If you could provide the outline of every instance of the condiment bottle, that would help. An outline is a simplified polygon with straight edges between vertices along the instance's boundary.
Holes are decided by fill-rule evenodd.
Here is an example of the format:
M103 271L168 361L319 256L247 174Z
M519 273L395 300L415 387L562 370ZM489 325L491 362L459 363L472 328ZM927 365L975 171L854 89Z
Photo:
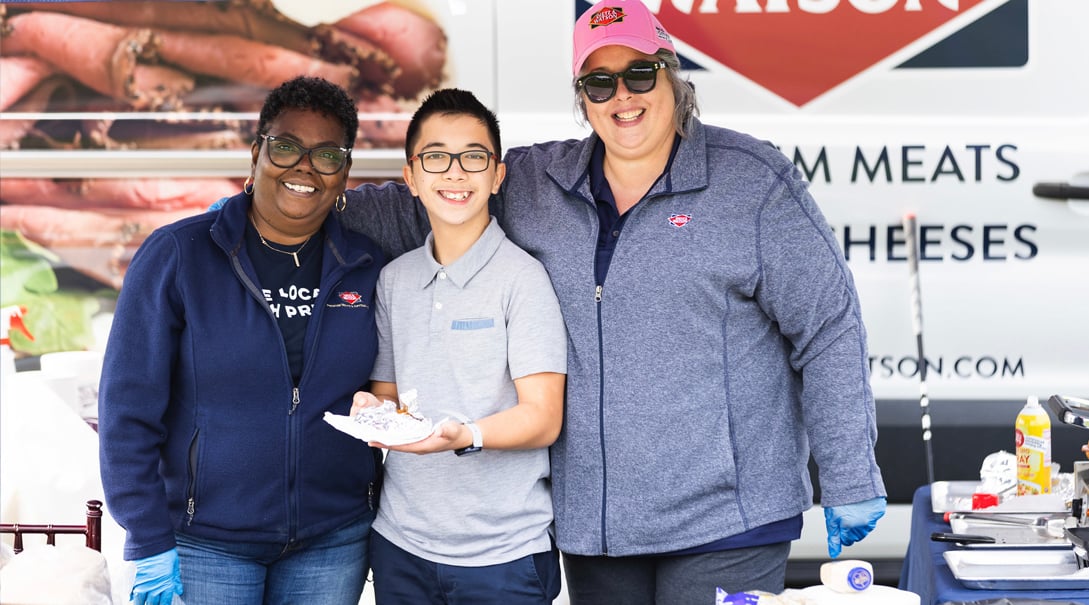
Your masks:
M1040 404L1037 396L1030 396L1017 417L1015 425L1015 433L1017 468L1017 495L1047 494L1051 492L1051 429L1049 416Z

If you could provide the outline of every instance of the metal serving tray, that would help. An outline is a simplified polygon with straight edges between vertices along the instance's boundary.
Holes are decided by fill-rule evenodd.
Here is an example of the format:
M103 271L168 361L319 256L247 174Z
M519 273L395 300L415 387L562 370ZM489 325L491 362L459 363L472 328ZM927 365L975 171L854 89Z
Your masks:
M954 576L967 587L992 590L1074 590L1089 589L1089 569L1079 569L1077 558L1072 550L1036 550L998 549L992 550L949 550L942 554Z

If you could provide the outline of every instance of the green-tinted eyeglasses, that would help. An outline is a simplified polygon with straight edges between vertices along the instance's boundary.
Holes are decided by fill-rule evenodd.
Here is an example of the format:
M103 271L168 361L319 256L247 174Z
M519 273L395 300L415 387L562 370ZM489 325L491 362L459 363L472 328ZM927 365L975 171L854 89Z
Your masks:
M266 143L268 156L273 165L282 168L291 168L297 165L304 155L308 156L309 162L316 172L326 175L336 174L343 168L351 152L351 148L329 146L306 148L292 141L272 135L263 134L259 135Z
M485 150L468 150L458 153L451 153L440 151L428 151L422 152L409 158L409 162L419 160L423 171L431 173L443 173L450 169L455 158L464 172L469 173L483 172L488 169L492 159L499 160L495 155Z
M667 65L663 62L641 62L630 65L625 71L613 73L591 73L583 76L576 80L575 87L585 93L587 98L594 103L603 103L612 98L616 93L618 85L618 79L622 78L627 89L631 92L637 94L643 94L652 91L656 85L657 77L656 72Z

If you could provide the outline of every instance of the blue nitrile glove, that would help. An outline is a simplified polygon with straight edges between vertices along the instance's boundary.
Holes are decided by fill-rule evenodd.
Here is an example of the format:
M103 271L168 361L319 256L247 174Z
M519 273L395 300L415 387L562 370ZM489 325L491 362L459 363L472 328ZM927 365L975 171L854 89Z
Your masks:
M179 560L176 548L158 554L135 561L136 571L134 585L130 594L130 601L136 605L170 605L173 601L175 595L181 595L183 590L180 574Z
M829 507L824 509L828 539L828 551L831 558L838 557L843 546L849 546L861 540L874 529L878 520L885 514L886 506L886 498L879 497L851 504Z

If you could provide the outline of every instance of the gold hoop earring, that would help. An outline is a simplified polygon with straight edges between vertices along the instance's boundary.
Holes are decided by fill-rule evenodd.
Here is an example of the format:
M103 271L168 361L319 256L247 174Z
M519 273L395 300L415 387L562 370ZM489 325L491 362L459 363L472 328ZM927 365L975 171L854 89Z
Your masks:
M243 188L244 193L248 195L252 195L254 190L254 186L253 179L252 175L248 177L244 183Z
M343 212L346 208L346 193L342 192L338 197L335 204L336 210L339 212Z

